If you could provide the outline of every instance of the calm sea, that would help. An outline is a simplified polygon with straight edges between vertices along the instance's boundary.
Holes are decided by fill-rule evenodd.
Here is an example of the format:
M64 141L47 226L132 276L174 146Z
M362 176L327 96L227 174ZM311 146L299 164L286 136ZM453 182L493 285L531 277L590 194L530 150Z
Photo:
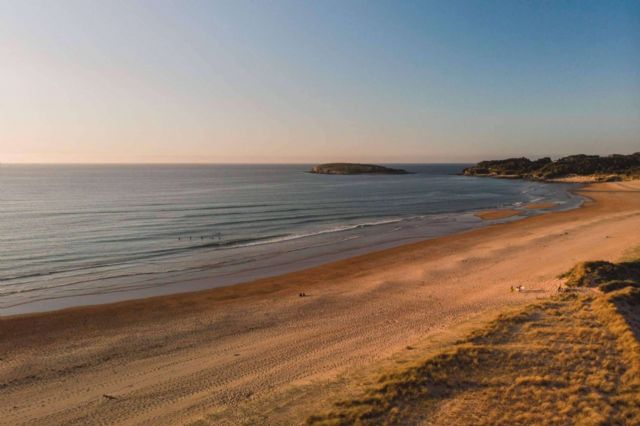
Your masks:
M87 166L1 165L0 170L0 315L12 314L220 286L315 265L332 260L395 245L482 226L473 211L502 207L519 207L528 202L550 200L558 202L558 209L574 208L582 200L568 192L569 185L456 176L465 165L392 165L415 172L409 175L371 176L331 176L305 173L311 165L221 165Z

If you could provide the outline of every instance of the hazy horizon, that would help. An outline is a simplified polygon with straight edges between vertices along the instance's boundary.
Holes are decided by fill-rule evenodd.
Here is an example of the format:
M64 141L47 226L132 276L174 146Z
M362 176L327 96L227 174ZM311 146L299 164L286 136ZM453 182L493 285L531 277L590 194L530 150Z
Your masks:
M81 166L85 165L89 166L94 165L114 166L139 165L143 166L160 165L175 166L183 165L187 166L192 165L196 166L203 165L307 165L314 165L326 163L339 163L348 161L315 161L281 162L276 161L270 162L175 162L71 162L8 162L0 163L0 165L22 165L27 166L31 165L35 166L44 165L76 165ZM401 162L379 161L375 162L376 164L389 165L397 164L402 165L426 165L430 164L455 165L475 164L481 161L523 157L521 154L515 157L500 156L493 158L481 158L468 161L407 161ZM560 158L572 155L580 154L608 156L609 155L628 155L639 151L623 153L596 154L585 152L570 153L563 155L540 155L524 156L532 160L545 157L549 157L554 161ZM348 162L363 163L363 161L350 161Z
M307 164L331 162L394 163L473 163L481 160L525 156L531 158L577 154L630 154L640 149L640 1L511 2L507 1L390 2L386 1L313 2L284 0L275 2L217 1L168 2L0 1L0 164Z

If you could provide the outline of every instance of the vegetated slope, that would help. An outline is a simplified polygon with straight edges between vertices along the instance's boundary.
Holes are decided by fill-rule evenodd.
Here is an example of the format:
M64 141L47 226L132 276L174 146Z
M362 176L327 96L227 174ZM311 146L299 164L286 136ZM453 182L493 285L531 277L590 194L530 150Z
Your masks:
M408 174L407 170L389 168L384 166L368 164L344 163L328 163L314 166L310 172L318 174L337 174L341 175L358 174Z
M547 157L533 161L523 157L500 160L483 161L471 167L464 169L463 174L473 176L487 176L521 178L543 180L574 176L595 176L605 180L640 178L640 152L629 155L617 155L603 156L582 154L569 156L553 161Z
M338 402L331 411L308 418L308 424L369 424L482 425L539 424L552 425L581 424L588 425L603 424L640 425L640 276L630 271L640 271L640 262L630 262L620 265L597 262L601 267L580 265L568 274L569 290L547 301L529 306L516 312L502 315L487 326L449 349L401 370L390 371L365 395L358 399Z

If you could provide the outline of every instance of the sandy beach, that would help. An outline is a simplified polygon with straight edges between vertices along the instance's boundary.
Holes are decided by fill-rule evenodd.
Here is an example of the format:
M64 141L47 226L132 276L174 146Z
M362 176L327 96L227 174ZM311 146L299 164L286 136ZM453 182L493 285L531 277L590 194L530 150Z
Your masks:
M438 348L501 311L552 295L561 282L557 277L579 261L599 259L617 261L640 243L640 215L640 181L591 184L579 192L590 199L579 209L542 215L364 255L299 272L225 288L0 319L0 424L292 424L303 422L310 413L323 408L338 395L350 393L358 377L407 351L411 345L420 345L421 351ZM509 292L510 286L523 285L525 292Z

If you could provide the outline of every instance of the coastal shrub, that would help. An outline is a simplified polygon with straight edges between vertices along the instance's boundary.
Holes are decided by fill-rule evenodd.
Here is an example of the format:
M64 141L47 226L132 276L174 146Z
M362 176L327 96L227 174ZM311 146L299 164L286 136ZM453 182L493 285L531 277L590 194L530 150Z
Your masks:
M547 157L533 161L525 157L500 160L483 161L474 166L464 169L463 174L468 175L484 175L507 176L536 179L552 179L576 175L581 176L595 175L600 181L613 181L628 178L640 177L640 152L629 155L622 155L616 154L608 156L589 155L581 154L564 157L554 161Z

